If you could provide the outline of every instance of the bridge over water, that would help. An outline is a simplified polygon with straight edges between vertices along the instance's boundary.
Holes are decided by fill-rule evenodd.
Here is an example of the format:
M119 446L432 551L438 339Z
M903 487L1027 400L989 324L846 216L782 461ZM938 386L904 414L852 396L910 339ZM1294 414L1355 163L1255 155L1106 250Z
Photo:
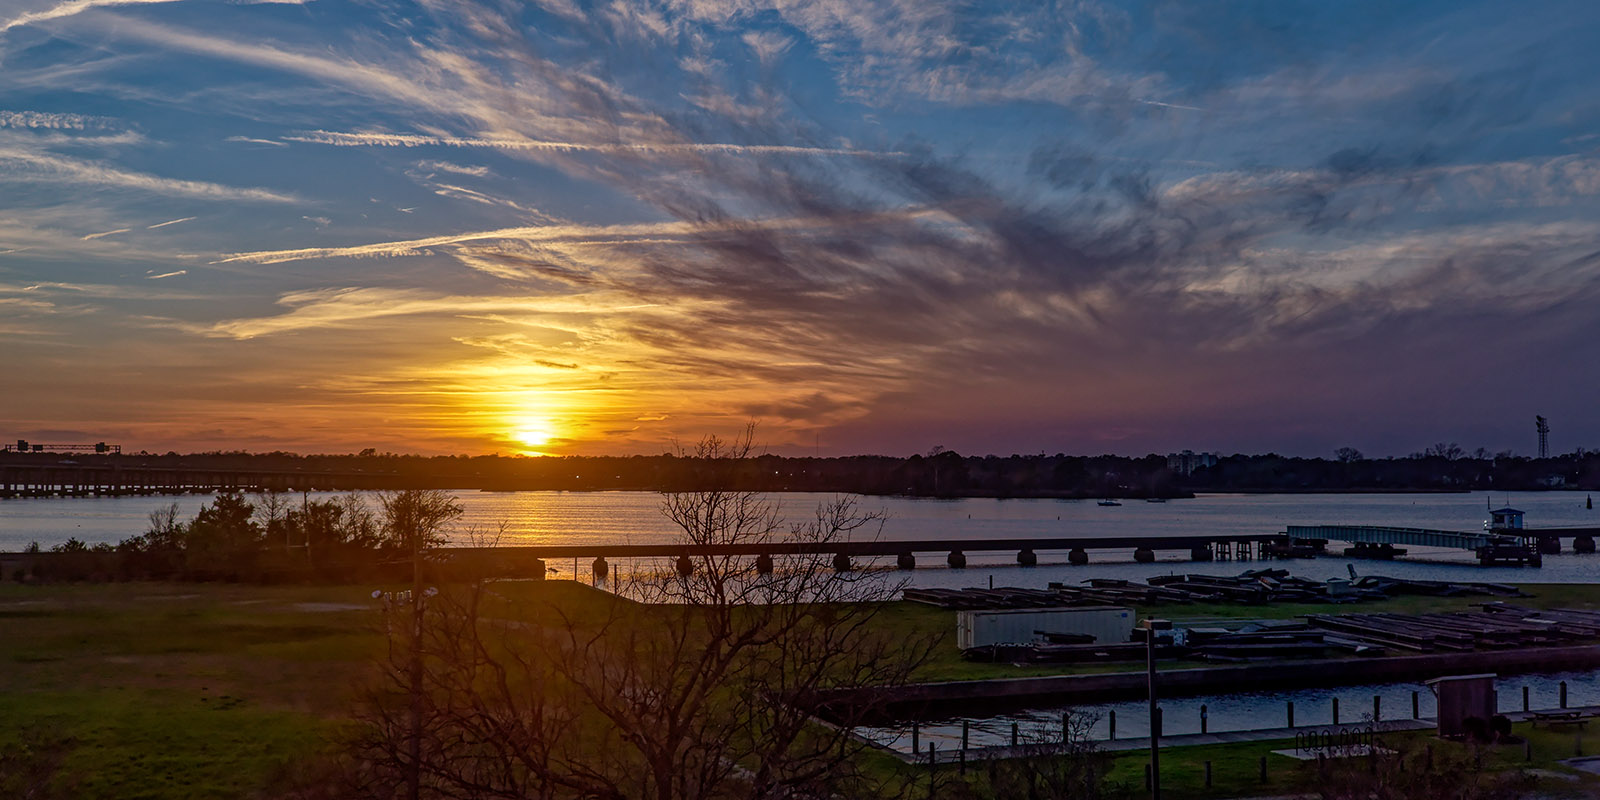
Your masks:
M945 554L948 567L959 568L966 566L966 554L977 552L1015 552L1018 565L1037 565L1039 552L1066 552L1069 564L1088 564L1088 550L1130 550L1136 562L1153 562L1155 550L1186 550L1195 561L1269 559L1289 540L1281 533L1226 536L1098 537L1051 537L841 541L823 542L781 541L710 544L663 543L659 544L576 544L482 547L442 547L431 551L444 558L461 564L486 567L499 564L542 575L544 559L593 558L593 571L602 577L608 568L606 558L676 558L680 571L693 569L696 558L739 556L754 556L757 566L771 569L773 556L808 555L831 555L836 568L851 569L853 558L895 557L899 569L914 569L917 553Z
M1375 557L1392 557L1400 552L1396 548L1406 546L1433 547L1472 551L1483 565L1510 564L1540 566L1543 554L1559 552L1559 537L1570 536L1575 540L1574 548L1582 552L1587 538L1587 552L1594 552L1593 536L1600 533L1600 528L1580 528L1518 529L1512 532L1494 530L1474 531L1453 531L1423 528L1368 525L1289 525L1286 533L1291 540L1316 542L1339 541L1355 544L1353 555L1369 555Z

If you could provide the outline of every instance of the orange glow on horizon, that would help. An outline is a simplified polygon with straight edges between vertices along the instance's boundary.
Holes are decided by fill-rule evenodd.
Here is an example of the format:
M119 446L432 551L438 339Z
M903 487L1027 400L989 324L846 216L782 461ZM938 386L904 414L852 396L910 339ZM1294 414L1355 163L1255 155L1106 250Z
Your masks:
M518 425L512 432L512 438L518 443L531 451L548 445L555 436L554 427L548 419L532 418L526 418L519 421Z

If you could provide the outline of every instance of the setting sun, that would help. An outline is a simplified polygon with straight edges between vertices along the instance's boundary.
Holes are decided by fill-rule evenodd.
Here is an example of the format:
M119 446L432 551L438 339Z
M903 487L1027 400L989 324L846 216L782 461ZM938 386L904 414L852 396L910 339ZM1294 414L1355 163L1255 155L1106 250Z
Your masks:
M510 435L513 440L527 448L537 448L547 445L554 437L553 426L549 419L525 419L520 421Z

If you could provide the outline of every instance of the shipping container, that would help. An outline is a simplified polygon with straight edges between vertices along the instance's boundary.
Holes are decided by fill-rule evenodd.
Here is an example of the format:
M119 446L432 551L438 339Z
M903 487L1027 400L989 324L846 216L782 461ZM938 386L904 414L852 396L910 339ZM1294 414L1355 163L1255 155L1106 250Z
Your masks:
M1129 642L1136 619L1133 610L1125 607L1075 607L1071 608L962 611L957 613L958 647L963 650L994 644L1026 644L1041 639L1036 630L1051 633L1094 635L1097 645Z

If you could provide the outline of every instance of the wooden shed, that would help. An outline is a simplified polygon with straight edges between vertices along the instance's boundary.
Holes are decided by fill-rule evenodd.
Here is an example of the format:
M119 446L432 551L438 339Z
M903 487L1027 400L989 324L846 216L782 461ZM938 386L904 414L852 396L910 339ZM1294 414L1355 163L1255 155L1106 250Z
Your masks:
M1440 736L1452 737L1488 731L1491 720L1497 712L1497 696L1495 686L1495 673L1435 678L1424 683L1435 693L1437 712L1437 731Z

